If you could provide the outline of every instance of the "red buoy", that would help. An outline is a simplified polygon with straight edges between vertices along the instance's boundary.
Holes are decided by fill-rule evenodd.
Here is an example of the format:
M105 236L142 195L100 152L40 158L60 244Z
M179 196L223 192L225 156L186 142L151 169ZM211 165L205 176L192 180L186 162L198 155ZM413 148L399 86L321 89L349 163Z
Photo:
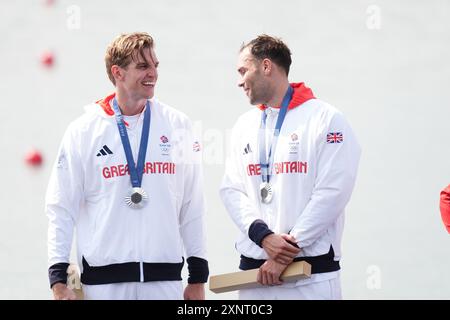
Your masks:
M25 158L25 162L30 166L36 167L41 165L43 160L41 153L37 150L36 149L32 149L26 154Z
M45 51L41 56L41 62L44 67L49 68L53 67L55 58L53 53L49 51Z

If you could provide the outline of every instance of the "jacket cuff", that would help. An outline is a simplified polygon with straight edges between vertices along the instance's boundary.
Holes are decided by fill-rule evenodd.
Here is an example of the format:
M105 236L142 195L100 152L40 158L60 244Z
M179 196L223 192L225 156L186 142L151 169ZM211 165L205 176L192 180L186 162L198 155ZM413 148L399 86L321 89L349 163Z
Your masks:
M187 260L189 276L188 279L188 283L192 284L195 283L206 283L208 279L209 273L208 261L204 259L196 257L188 257Z
M259 219L257 219L250 225L248 233L250 239L256 244L260 247L262 248L262 240L267 236L274 233L273 231L269 229L267 225L263 220Z
M51 289L53 285L57 283L62 283L66 284L67 282L67 268L69 267L69 263L57 263L49 267L48 272L49 279L50 285Z

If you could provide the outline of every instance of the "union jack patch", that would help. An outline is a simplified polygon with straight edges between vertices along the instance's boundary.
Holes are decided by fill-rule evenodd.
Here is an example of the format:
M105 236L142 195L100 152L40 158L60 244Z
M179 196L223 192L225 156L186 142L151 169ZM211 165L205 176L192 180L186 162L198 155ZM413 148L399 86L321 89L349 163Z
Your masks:
M339 143L343 142L343 136L342 132L331 132L327 134L327 143Z

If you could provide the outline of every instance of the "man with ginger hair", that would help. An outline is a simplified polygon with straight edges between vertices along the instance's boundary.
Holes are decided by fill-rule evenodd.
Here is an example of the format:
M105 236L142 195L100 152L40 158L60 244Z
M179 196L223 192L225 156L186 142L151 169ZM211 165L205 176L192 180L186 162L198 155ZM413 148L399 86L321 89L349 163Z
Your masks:
M49 280L55 299L75 299L75 294L66 285L73 231L76 230L78 263L80 267L84 298L92 299L204 299L204 285L208 277L204 218L205 214L201 166L201 153L193 136L190 122L186 115L162 103L154 96L159 62L156 56L152 37L145 32L119 35L108 47L105 58L107 74L115 87L114 93L86 107L86 113L70 124L63 138L48 186L46 197L46 213L49 219L48 238ZM188 283L183 293L181 274L186 256L189 272Z

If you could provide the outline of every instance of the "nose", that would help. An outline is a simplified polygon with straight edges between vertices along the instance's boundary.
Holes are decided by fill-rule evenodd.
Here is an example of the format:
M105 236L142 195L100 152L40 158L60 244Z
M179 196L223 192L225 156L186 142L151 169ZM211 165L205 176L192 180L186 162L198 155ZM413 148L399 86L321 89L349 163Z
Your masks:
M157 69L155 68L149 68L147 72L147 76L151 78L156 78L157 76Z
M243 87L244 86L244 82L243 79L239 79L237 84L239 88L240 87Z

